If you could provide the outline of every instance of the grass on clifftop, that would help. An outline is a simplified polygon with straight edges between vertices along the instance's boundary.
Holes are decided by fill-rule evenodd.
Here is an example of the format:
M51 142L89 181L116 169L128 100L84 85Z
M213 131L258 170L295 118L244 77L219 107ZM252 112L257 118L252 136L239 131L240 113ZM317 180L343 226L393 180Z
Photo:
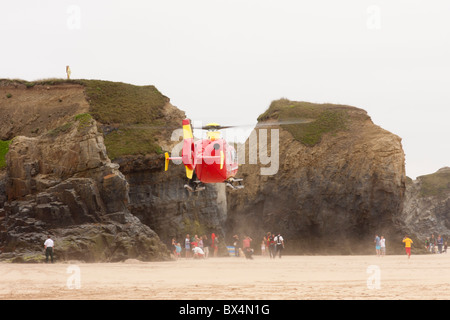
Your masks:
M6 167L6 155L9 150L9 146L11 142L10 140L6 141L4 141L0 140L0 169Z
M133 124L152 124L157 119L162 117L161 109L169 99L163 95L153 86L137 86L123 83L97 80L79 80L86 88L86 95L88 96L91 108L90 113L94 118L104 124L120 123Z
M94 80L81 80L90 104L90 114L100 123L104 125L114 125L114 130L110 132L105 132L105 144L109 157L113 160L122 156L139 154L158 153L161 149L155 138L157 131L156 127L162 125L163 117L162 112L164 105L170 100L163 95L153 86L138 86L117 82Z
M435 173L418 177L418 179L422 182L421 187L421 196L425 197L434 196L439 197L450 193L450 168L444 168L439 170Z
M258 117L258 121L263 121L271 119L277 119L281 121L290 121L298 119L303 120L312 120L311 122L298 124L291 124L281 125L281 127L291 133L296 140L301 142L306 145L313 146L321 141L323 134L328 133L334 133L347 129L347 124L349 117L345 109L350 107L330 104L317 104L306 102L296 102L285 99L281 99L272 102L268 110Z
M90 105L89 113L99 124L99 129L112 128L112 130L103 130L108 156L113 160L121 156L162 152L155 137L158 132L157 128L165 124L162 112L164 105L170 100L151 85L139 86L124 83L99 80L71 79L45 79L31 82L23 80L0 79L0 82L15 83L20 83L31 89L37 85L53 85L76 84L84 86L86 95ZM53 133L65 129L65 127L54 129Z

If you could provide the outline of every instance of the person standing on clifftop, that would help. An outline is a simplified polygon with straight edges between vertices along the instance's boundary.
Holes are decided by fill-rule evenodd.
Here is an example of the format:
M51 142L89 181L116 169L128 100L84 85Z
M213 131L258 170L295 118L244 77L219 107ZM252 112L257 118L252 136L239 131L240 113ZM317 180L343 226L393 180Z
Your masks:
M71 72L70 68L67 64L66 69L66 71L67 79L70 80Z
M47 239L44 243L45 253L46 259L46 263L48 263L49 255L51 258L51 263L53 263L54 262L53 257L53 252L54 242L49 235Z

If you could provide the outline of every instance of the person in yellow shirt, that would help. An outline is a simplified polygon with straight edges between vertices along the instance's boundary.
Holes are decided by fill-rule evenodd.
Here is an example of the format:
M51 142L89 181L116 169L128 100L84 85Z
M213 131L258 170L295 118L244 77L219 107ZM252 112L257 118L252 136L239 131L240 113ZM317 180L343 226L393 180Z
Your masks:
M408 259L410 258L411 252L411 244L414 242L407 236L404 237L402 242L405 243L405 249L407 256L408 254Z

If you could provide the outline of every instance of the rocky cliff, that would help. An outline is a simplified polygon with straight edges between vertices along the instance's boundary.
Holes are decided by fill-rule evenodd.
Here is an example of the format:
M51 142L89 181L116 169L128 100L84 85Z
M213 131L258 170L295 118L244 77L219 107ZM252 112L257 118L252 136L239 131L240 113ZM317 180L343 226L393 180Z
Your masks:
M260 123L275 122L274 126L258 130L267 130L265 135L255 134L260 139L246 142L247 156L257 140L257 154L266 156L272 153L272 161L279 160L277 173L263 173L261 161L256 165L250 163L248 158L240 168L240 173L245 181L245 189L238 193L228 193L228 229L257 236L258 242L266 232L280 232L288 240L290 252L336 254L373 253L373 239L375 234L383 235L394 243L401 235L397 234L400 227L394 218L402 209L405 190L405 157L399 137L375 125L365 111L354 107L326 104L321 105L301 102L295 102L284 99L272 103L267 112L259 117ZM270 141L271 132L275 131L279 136L276 141ZM391 248L398 250L400 246L392 244ZM271 147L279 140L278 148ZM294 120L302 120L305 122L296 124ZM269 143L265 146L266 135Z
M152 228L165 242L173 238L182 240L186 234L209 235L213 232L219 235L224 235L223 227L227 216L225 184L214 184L206 185L206 189L201 192L191 193L184 188L184 184L187 183L184 166L170 164L169 172L164 172L164 159L158 155L117 159L122 171L130 186L130 197L129 210L144 223Z
M165 259L169 257L168 245L173 236L181 241L186 233L199 234L214 232L223 234L222 224L226 217L226 202L224 186L210 186L201 194L191 194L184 189L185 177L183 166L171 166L170 172L164 172L162 151L170 151L180 141L171 141L172 131L180 126L186 114L170 104L170 100L152 86L138 86L95 80L78 80L74 81L48 80L34 82L3 80L0 84L0 106L3 116L0 121L0 140L10 140L6 167L0 170L0 247L2 260L27 261L42 261L42 245L48 233L56 239L58 260L115 261L131 258L146 260Z
M128 258L147 260L167 257L166 248L161 244L157 234L131 214L127 208L128 200L128 184L117 164L112 163L107 156L102 134L97 131L96 122L87 114L82 114L66 124L36 138L32 137L18 136L13 139L7 157L7 162L5 190L7 201L4 205L0 242L2 249L2 258L17 261L38 261L42 259L43 240L50 234L55 240L55 250L59 260L76 259L86 261L118 261Z
M298 102L283 99L273 102L267 111L258 118L259 124L239 153L241 163L237 178L244 178L245 189L227 192L223 184L209 185L200 193L190 193L183 188L186 178L183 166L171 164L168 172L164 172L164 151L171 151L181 140L174 131L186 116L153 86L138 86L95 80L60 81L56 80L34 82L2 80L0 84L0 242L0 259L11 261L43 261L42 244L49 233L56 239L58 260L117 261L132 258L146 260L169 259L168 246L172 237L182 241L186 233L202 235L216 232L230 244L235 233L252 235L256 249L265 232L281 232L287 241L286 252L298 254L373 254L374 234L385 235L390 253L402 253L401 239L406 232L423 241L430 231L449 235L449 189L448 168L412 182L405 177L405 158L400 138L374 124L365 110L349 106Z
M434 234L436 238L440 234L447 240L450 236L450 167L445 167L432 174L421 176L414 180L408 179L406 191L405 202L403 210L397 219L408 233L415 235L420 242L424 243L427 238Z

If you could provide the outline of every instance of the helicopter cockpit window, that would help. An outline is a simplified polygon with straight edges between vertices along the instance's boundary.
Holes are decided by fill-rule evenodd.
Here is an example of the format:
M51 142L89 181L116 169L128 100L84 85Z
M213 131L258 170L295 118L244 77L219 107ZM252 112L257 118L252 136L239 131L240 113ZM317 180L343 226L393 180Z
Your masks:
M233 149L229 149L229 157L231 161L228 162L231 163L236 163L238 161L237 156L237 154L235 150Z

